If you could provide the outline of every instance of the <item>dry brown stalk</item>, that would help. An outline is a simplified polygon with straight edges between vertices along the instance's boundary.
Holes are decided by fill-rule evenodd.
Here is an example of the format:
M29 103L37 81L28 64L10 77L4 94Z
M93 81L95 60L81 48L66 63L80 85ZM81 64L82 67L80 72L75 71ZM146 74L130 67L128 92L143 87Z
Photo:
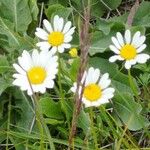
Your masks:
M137 1L135 3L131 9L127 19L127 23L126 23L130 28L132 26L133 20L136 13L139 7L139 0L135 0Z
M77 88L75 96L75 105L73 115L72 124L70 133L69 138L69 145L68 150L70 150L71 149L73 140L76 132L78 116L79 116L81 108L81 103L83 92L84 84L82 85L81 94L79 94L79 88L81 85L81 81L87 65L88 56L88 52L90 45L89 27L90 13L90 7L87 7L84 11L84 19L81 27L80 34L80 48L81 52L80 59L80 67L78 72L77 81Z

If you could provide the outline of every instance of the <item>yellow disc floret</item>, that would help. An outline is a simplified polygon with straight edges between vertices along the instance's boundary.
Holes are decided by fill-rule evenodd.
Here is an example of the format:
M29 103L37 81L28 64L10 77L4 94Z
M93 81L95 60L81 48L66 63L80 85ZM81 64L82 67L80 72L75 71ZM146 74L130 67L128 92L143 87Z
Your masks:
M91 83L93 84L88 84L90 85L85 86L84 90L83 95L87 100L91 101L95 101L99 99L100 97L101 99L102 92L101 87L99 85L95 84Z
M78 55L77 49L75 48L71 48L69 52L70 56L73 57L77 57Z
M121 57L127 60L130 60L135 58L136 54L137 54L136 49L135 47L129 44L124 45L121 49L120 52Z
M31 84L39 84L43 83L44 79L45 81L46 75L46 70L44 68L40 67L34 67L30 69L27 73L29 80Z
M49 34L48 37L48 42L53 46L58 46L62 44L63 42L64 44L64 34L61 32L53 32Z

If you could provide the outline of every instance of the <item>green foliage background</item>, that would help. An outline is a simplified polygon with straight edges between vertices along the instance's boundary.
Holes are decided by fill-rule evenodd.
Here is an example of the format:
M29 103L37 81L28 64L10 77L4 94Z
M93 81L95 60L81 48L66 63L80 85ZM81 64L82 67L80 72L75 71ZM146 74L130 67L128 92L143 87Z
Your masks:
M102 73L108 72L112 81L112 85L116 90L115 96L112 103L102 106L94 111L95 117L95 128L100 147L104 149L106 145L110 149L117 149L119 144L121 149L127 149L143 147L149 147L148 139L150 138L149 128L150 88L150 64L137 65L136 64L132 70L132 74L135 78L133 83L136 88L136 91L139 95L139 99L136 98L131 88L126 70L121 69L123 64L110 64L108 60L113 53L108 48L111 43L111 37L116 34L117 31L124 33L124 30L129 28L126 23L129 11L120 9L125 2L124 0L91 0L91 20L90 24L91 46L89 50L89 62L88 66L92 66L100 69ZM29 51L36 47L35 45L38 40L34 34L36 26L42 26L41 21L42 19L46 18L50 21L56 14L63 17L66 20L71 20L76 28L76 32L71 46L79 48L79 24L83 15L83 9L86 4L86 1L74 0L44 0L0 0L0 147L4 149L7 144L9 149L22 150L28 149L35 150L39 149L39 133L36 123L30 133L31 126L34 116L31 99L23 92L18 88L12 85L14 69L12 68L12 64L17 61L17 57L21 54L24 49ZM40 98L39 102L42 109L42 112L51 132L57 150L58 149L66 149L68 144L68 139L74 105L72 93L69 90L75 80L79 66L79 58L73 58L73 65L69 65L68 60L71 58L67 52L61 55L61 75L63 90L65 96L65 100L63 109L60 100L60 94L56 83L56 87L45 94L39 96ZM94 145L90 131L90 123L89 110L83 108L78 119L78 131L75 140L75 149L94 149ZM150 2L142 0L133 21L133 26L130 28L132 32L140 31L147 36L146 45L147 43L146 53L150 54ZM127 133L123 133L125 128L127 128ZM45 149L49 149L49 147L45 145ZM47 139L45 136L45 143L47 143ZM120 12L118 16L118 11ZM146 144L144 145L144 140Z

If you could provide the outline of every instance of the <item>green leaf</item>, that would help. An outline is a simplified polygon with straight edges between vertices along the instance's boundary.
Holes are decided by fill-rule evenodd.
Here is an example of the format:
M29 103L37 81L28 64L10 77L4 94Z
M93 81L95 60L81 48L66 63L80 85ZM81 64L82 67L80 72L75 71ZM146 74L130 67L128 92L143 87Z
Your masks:
M8 51L16 50L16 49L18 50L31 49L35 47L33 44L34 42L34 40L30 37L26 35L23 36L25 37L20 36L17 32L14 32L14 24L9 21L5 19L0 17L0 35L1 39L9 41L8 42L8 44L6 48L4 48Z
M111 10L115 9L121 4L122 0L112 0L114 1L110 0L100 0L102 5L104 5L102 6L107 8L105 9Z
M37 20L37 19L39 11L37 3L37 0L29 0L29 5L32 18L32 20L38 21Z
M69 71L70 75L70 78L74 80L72 81L76 81L77 77L77 73L79 69L80 62L80 58L75 58L74 60L73 58L73 63L72 63Z
M85 113L84 109L83 111L82 109L79 115L78 122L78 127L82 128L85 134L86 135L90 127L90 118L88 113Z
M62 17L67 20L68 17L72 11L72 8L65 7L59 4L53 4L55 5L51 5L47 8L49 9L46 9L45 13L46 11L46 16L47 16L49 20L56 15L60 16L61 17Z
M134 26L137 25L141 25L145 27L150 27L150 10L149 12L150 8L150 2L146 1L143 1L140 5L139 9L138 9L134 18L133 24Z
M34 108L32 108L32 104L33 106L31 99L27 96L20 90L18 90L18 88L13 87L12 91L10 92L12 92L15 99L16 114L17 118L16 116L17 123L18 129L22 131L23 132L29 132L30 128L32 124L32 122L34 119L35 114L34 113Z
M96 54L97 53L103 53L108 47L109 49L109 45L111 44L111 37L115 35L116 33L117 32L123 30L124 30L124 25L122 23L118 23L108 24L107 28L105 28L105 29L103 28L105 27L101 28L102 24L97 23L97 25L98 29L103 31L104 32L97 31L93 33L92 32L91 46L89 50L89 54L92 56ZM107 30L109 31L104 34L104 33L106 29L109 29ZM107 22L103 23L106 24L106 23ZM106 25L102 25L104 26L105 26ZM104 35L106 34L107 33L107 35ZM109 32L109 35L108 33Z
M43 114L50 118L62 120L64 118L63 114L61 110L61 106L59 102L55 102L51 99L47 97L48 98L41 98L39 102L40 106L41 104L42 112Z
M14 28L14 24L7 20L1 17L0 18L0 34L5 35L7 38L10 46L19 45L19 43L18 38L17 40L14 30L13 32Z
M115 107L115 109L117 112L119 116L124 123L126 126L127 124L128 129L132 130L133 131L139 130L143 128L144 128L150 124L147 119L140 114L140 113L142 109L141 105L135 102L132 96L128 93L120 93L120 91L117 91L117 95L115 97L113 102ZM120 124L120 121L115 113L114 111L114 114L117 122Z
M46 125L47 124L56 125L64 123L64 121L57 120L55 119L45 118Z
M5 56L0 55L0 74L4 73L10 69L12 68L10 67L9 64L7 60L7 57Z
M91 16L97 17L101 17L105 12L105 8L103 6L100 2L99 0L92 0L91 9Z
M29 7L28 4L28 0L1 0L0 11L0 16L10 21L10 22L14 23L15 31L18 32L25 32L27 30L28 26L31 22L32 20Z
M5 78L0 78L0 96L6 89L7 88L11 86L11 81L9 80L3 79Z

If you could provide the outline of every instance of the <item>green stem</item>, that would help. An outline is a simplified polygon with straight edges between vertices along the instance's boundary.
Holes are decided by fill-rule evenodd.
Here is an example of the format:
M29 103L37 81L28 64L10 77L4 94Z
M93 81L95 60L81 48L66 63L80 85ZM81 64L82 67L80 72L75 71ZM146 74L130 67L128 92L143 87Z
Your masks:
M8 146L9 142L8 144L9 140L9 134L10 126L10 122L11 108L11 98L9 98L8 109L8 115L7 128L7 133L6 146L6 150L9 150ZM10 95L10 97L11 97L11 96Z
M36 115L37 126L37 124L40 132L40 150L43 150L44 149L44 131L43 131L43 127L42 124L40 120L42 120L40 119L40 111L38 107L37 104L35 104L35 115ZM35 103L35 99L37 99L36 96L34 100ZM31 97L33 99L33 97ZM36 100L37 101L37 100Z
M55 148L52 137L51 136L50 132L47 126L43 117L41 109L38 102L38 99L34 93L33 96L34 97L32 97L34 101L35 105L35 108L37 120L39 125L39 129L41 134L41 140L40 145L41 143L41 148L43 148L43 149L40 150L43 150L44 149L43 146L42 144L44 143L43 138L44 138L43 127L48 138L49 144L51 148L51 150L55 150Z
M57 53L58 57L58 61L59 65L58 68L58 81L59 91L61 99L60 101L61 103L62 110L64 111L67 121L69 129L70 129L70 122L68 117L66 108L64 104L65 104L65 103L64 99L65 101L64 96L62 85L61 82L61 64L60 55L61 54Z
M95 147L95 150L99 150L98 146L97 137L94 126L94 113L92 107L90 109L90 114L91 126L90 125L91 129L91 133L93 134L93 138Z

